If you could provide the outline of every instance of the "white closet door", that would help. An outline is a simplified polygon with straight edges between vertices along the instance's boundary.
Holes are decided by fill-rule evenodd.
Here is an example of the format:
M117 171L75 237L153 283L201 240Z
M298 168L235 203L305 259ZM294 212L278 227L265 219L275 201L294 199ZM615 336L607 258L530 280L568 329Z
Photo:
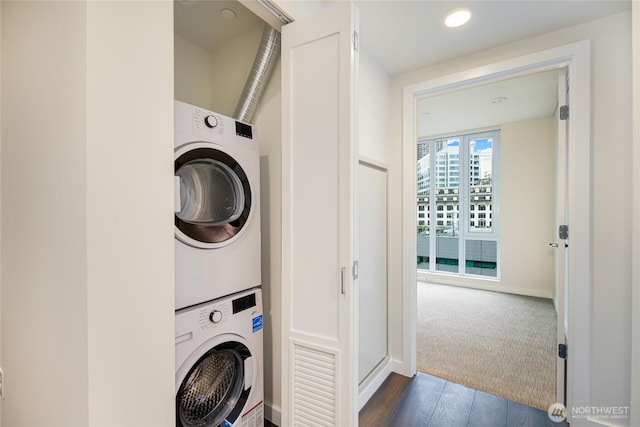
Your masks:
M387 245L387 169L361 159L359 169L359 239L359 283L358 287L359 301L358 307L359 355L358 380L361 385L388 356L388 338Z
M319 13L284 26L282 30L283 174L283 234L282 391L282 425L347 426L357 425L357 357L354 327L355 300L352 267L355 259L354 236L354 177L357 166L355 132L355 72L357 65L357 54L353 42L357 24L356 10L351 3L334 5Z

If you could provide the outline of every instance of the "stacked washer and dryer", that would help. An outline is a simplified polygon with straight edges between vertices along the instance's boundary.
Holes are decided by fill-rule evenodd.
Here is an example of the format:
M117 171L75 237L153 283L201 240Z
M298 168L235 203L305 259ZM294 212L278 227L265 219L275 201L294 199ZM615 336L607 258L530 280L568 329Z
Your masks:
M176 386L176 425L181 427L246 426L263 426L263 322L260 257L259 143L255 128L240 121L175 100L175 202L176 315L175 322Z

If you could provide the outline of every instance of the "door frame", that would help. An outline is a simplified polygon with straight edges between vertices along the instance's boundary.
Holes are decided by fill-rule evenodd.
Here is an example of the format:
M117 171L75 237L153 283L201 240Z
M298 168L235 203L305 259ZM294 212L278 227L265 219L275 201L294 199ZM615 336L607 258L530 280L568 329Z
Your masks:
M422 97L543 71L567 67L572 87L569 96L571 115L568 148L569 163L568 194L569 219L572 243L569 248L568 316L570 351L567 367L567 407L588 405L590 393L591 291L592 287L591 268L592 261L591 198L592 179L591 170L591 129L590 124L591 110L590 41L586 40L506 60L410 85L403 87L403 140L402 144L403 186L403 259L402 264L403 282L403 360L398 369L405 375L412 376L416 373L417 294L416 243L416 154L417 128L415 122L418 99Z

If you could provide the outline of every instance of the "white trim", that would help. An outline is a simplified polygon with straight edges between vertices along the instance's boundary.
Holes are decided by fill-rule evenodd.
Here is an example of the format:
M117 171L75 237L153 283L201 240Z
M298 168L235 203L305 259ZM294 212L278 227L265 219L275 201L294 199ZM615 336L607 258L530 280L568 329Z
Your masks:
M361 164L369 166L380 170L388 173L389 169L389 167L387 163L365 156L361 155L359 155L359 164Z
M264 401L264 418L277 426L281 426L281 416L280 407L275 407L272 403Z
M569 307L571 307L569 320L569 340L572 356L568 361L568 406L588 405L590 398L590 368L592 267L592 220L591 193L592 185L591 162L591 97L590 42L586 40L484 66L407 86L403 90L403 296L403 342L404 366L413 374L416 369L416 239L415 195L416 191L415 165L417 133L414 121L417 98L456 89L568 66L572 87L569 102L572 107L570 125L569 157L569 195L571 238L569 245ZM576 425L585 425L582 420L576 420Z
M447 132L445 133L426 136L422 136L418 137L418 142L423 142L434 139L445 139L455 137L461 137L469 135L494 132L498 131L499 133L501 130L501 126L490 126L486 127L476 128L453 132Z
M358 403L358 411L362 410L362 409L379 388L386 379L392 373L390 359L387 357L374 371L360 388Z
M495 281L483 280L460 280L466 277L460 276L431 274L427 274L418 272L418 282L428 283L473 289L499 292L517 295L536 297L541 298L552 299L552 292L544 290L529 288L522 288L502 285Z
M413 86L403 88L403 106L402 169L402 257L402 285L403 291L402 322L403 328L402 349L403 359L400 364L405 375L414 376L417 370L416 366L417 306L417 270L416 266L417 256L417 220L416 215L417 173L416 167L417 151L417 128L416 124L417 96L418 89Z

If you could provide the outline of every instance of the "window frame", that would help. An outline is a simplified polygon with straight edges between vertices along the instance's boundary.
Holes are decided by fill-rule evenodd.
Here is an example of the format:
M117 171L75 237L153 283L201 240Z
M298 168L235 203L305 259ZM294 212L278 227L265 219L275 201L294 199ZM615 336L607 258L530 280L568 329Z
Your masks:
M458 207L457 211L459 232L458 239L458 271L454 272L438 270L436 266L436 225L441 225L439 220L436 224L430 224L429 229L430 249L428 270L420 269L418 270L439 274L450 274L488 280L499 280L501 275L499 227L500 185L500 137L501 129L497 127L488 130L461 132L449 135L418 139L417 144L429 143L429 153L436 154L439 141L459 139L458 168L459 172L455 194L458 198ZM492 140L491 196L488 200L485 195L487 184L481 184L477 187L471 185L471 169L470 142L487 138ZM496 276L479 275L466 272L466 241L496 241ZM431 155L429 161L430 178L428 188L429 193L427 210L431 210L431 205L434 205L434 211L443 206L437 204L437 195L446 190L439 186L442 179L438 174L438 160L436 155ZM478 207L481 202L485 209L480 211L479 207L472 210L473 197L479 197L482 193L482 200L478 199ZM479 225L480 221L484 224L489 224L491 231L481 231L470 227ZM488 214L486 218L480 219L478 213ZM472 213L476 213L475 218L471 218ZM478 192L472 191L479 188ZM451 192L449 188L447 194Z

